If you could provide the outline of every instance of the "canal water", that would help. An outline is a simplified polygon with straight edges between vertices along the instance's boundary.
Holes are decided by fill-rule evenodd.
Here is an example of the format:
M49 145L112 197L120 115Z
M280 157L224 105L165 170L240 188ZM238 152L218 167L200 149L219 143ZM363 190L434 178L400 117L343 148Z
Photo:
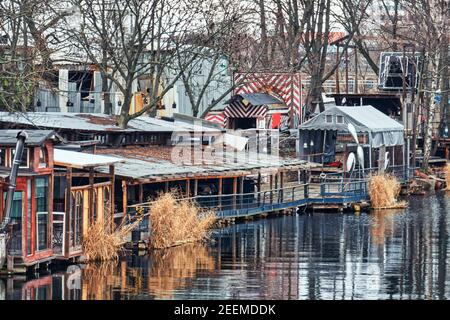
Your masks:
M189 245L156 252L150 255L128 256L119 262L94 265L70 266L67 271L44 275L31 279L16 277L0 280L0 299L249 299L448 299L450 295L450 239L450 195L442 193L436 195L409 198L409 209L356 214L320 213L275 217L236 224L216 231L212 235L213 243Z

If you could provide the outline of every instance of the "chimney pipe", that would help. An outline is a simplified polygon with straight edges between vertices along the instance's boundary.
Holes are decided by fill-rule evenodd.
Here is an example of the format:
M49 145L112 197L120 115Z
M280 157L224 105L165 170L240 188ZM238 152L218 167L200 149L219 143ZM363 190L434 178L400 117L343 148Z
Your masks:
M15 191L16 185L16 181L20 164L22 159L25 142L29 135L24 131L20 131L17 135L17 140L14 158L12 166L11 171L9 182L8 191L5 204L4 219L1 223L0 228L0 269L2 268L5 262L7 253L6 254L7 235L7 227L10 221L10 217L12 205L13 196Z
M17 141L15 151L14 159L12 165L7 195L6 197L4 215L4 219L0 226L0 233L4 233L6 228L10 221L11 210L12 206L13 196L15 191L17 178L20 164L22 160L23 153L25 142L29 135L24 131L20 131L17 135Z

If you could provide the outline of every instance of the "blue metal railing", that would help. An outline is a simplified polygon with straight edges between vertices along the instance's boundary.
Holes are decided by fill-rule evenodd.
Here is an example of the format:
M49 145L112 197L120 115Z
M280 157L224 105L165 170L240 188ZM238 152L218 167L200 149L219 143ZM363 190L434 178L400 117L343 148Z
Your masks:
M197 196L189 198L183 198L179 201L193 201L201 208L205 210L213 210L218 218L248 216L261 213L292 208L320 202L335 203L345 203L351 201L359 201L368 198L367 180L359 180L357 181L325 182L318 184L320 190L318 194L310 194L310 188L316 184L300 184L295 186L275 189L264 191L251 193ZM146 213L153 202L148 202L129 206L129 213L132 217L138 207L146 208Z

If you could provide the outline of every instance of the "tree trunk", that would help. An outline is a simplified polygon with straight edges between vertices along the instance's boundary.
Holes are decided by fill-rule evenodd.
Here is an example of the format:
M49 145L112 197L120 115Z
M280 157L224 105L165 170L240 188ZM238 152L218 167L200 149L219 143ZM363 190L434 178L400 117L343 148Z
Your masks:
M439 64L439 54L435 53L436 55L430 63L430 68L431 68L429 73L431 77L431 100L429 104L427 122L425 133L424 142L424 153L422 167L424 170L428 170L430 157L431 157L432 146L432 142L434 127L434 121L436 112L438 107L437 104L437 91L439 88L439 81L437 72L437 68Z
M102 81L102 88L104 103L104 113L107 114L112 114L113 110L112 111L112 106L111 102L109 89L108 86L108 80L105 73L103 72L101 73Z
M263 46L263 51L261 61L264 69L268 67L268 47L267 30L265 12L265 1L263 0L259 0L260 20L261 41Z
M130 86L127 90L126 94L124 96L124 101L121 108L120 115L118 119L118 126L122 128L127 128L127 125L131 118L130 115L130 111L132 99L131 88Z

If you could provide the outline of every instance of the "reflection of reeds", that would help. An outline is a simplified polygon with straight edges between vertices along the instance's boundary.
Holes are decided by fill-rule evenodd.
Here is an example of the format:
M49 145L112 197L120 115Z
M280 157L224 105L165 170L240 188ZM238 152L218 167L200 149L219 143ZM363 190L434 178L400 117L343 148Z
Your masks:
M144 273L142 269L138 266L134 267L128 267L126 261L117 262L112 260L103 262L93 263L88 263L82 271L82 299L107 300L114 299L113 292L120 291L120 298L134 297L143 293L144 288L157 298L163 299L172 298L174 291L186 285L188 280L196 277L198 272L215 270L215 262L213 258L206 247L200 243L193 243L162 250L155 250L149 257L152 261L150 269L148 271L147 288L145 288Z
M193 202L179 199L175 193L166 193L159 196L157 200L153 202L150 208L151 229L151 241L150 246L153 248L166 248L186 243L199 241L207 237L209 231L215 220L215 215L211 212L204 212Z
M371 223L371 233L373 244L380 245L384 244L386 236L392 235L393 229L393 224L392 220L395 215L403 212L403 210L393 209L391 210L384 210L382 211L378 210L374 211L372 215L373 219Z
M117 270L117 261L104 261L106 262L88 264L84 270L83 268L83 275L82 279L83 283L82 288L82 295L83 299L94 300L108 300L112 299L111 284L118 284Z
M398 202L397 197L399 196L401 187L399 182L395 176L383 174L381 175L375 175L370 178L369 185L369 191L370 199L372 207L376 209L396 208L405 207L407 202Z
M204 245L197 243L161 250L156 250L151 254L152 261L152 265L149 276L148 283L150 291L158 298L163 299L172 298L174 290L185 285L186 280L194 278L198 271L213 271L215 268L215 262Z

